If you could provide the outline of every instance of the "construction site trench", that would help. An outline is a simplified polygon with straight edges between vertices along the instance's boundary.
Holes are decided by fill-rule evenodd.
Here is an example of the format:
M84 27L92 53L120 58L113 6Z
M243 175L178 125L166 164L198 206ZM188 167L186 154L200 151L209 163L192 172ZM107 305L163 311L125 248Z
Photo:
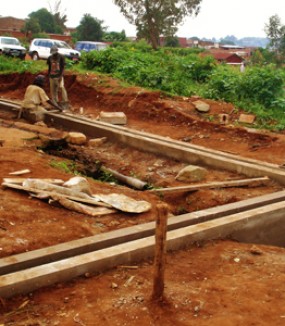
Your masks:
M284 134L253 129L253 125L241 123L239 118L246 113L234 108L232 104L193 97L189 98L168 97L160 93L134 87L123 87L114 79L90 74L66 76L66 85L72 109L64 114L48 113L44 124L31 124L23 119L17 119L18 109L26 88L33 80L34 76L29 74L0 75L0 108L1 171L2 183L0 205L0 325L92 325L103 322L112 325L145 325L243 325L284 325L285 312L282 303L284 296L284 195L285 169L283 169L285 147ZM69 180L76 174L86 177L92 193L107 196L114 193L151 204L151 209L141 213L131 213L119 209L115 212L92 216L74 211L43 198L37 198L22 189L3 187L5 180L16 179ZM151 301L155 221L157 214L156 206L162 202L168 204L168 246L164 301L159 303ZM201 181L182 181L177 179L177 174L189 164L204 168L206 172ZM71 144L62 141L68 131L85 133L88 140L97 139L96 146ZM124 113L128 121L123 127L98 121L101 112ZM143 188L139 189L115 178L107 171L115 171L129 179L142 181ZM197 101L209 104L209 112L199 112L195 106ZM226 116L228 121L221 120Z

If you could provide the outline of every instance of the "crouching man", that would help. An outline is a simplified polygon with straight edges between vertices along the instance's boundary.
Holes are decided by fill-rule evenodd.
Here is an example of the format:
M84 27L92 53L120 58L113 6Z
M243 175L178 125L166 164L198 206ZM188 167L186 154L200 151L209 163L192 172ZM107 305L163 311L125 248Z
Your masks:
M37 75L32 85L29 85L26 90L23 101L21 110L20 110L18 118L22 116L31 122L35 123L36 122L43 121L45 113L52 107L62 112L62 108L58 104L51 101L43 88L45 83L45 75Z

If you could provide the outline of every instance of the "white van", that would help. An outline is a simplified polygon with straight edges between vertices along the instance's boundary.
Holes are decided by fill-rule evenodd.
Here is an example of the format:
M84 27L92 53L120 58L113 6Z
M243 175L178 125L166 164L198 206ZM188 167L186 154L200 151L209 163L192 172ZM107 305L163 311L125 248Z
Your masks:
M103 42L83 41L77 41L75 45L75 49L81 52L81 51L90 52L88 51L99 50L103 50L107 48L108 46L108 44Z
M24 60L26 55L26 48L21 45L20 41L16 38L12 37L0 36L0 54L4 54L8 56L20 58L20 59Z
M68 45L65 41L53 39L42 39L36 38L38 39L33 39L30 45L29 50L29 54L32 59L33 60L46 59L51 55L50 50L52 46L56 46L58 48L58 52L68 58L75 61L79 60L81 53Z

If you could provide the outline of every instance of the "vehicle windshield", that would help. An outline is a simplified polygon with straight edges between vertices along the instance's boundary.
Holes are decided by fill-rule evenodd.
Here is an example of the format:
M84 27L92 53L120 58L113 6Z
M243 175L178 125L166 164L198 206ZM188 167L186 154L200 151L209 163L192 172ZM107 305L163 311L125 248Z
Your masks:
M77 50L82 51L100 50L104 49L108 46L106 44L98 42L97 43L81 42L83 43L78 42L75 47Z
M80 51L83 50L85 45L82 43L77 43L75 47L76 49Z
M71 49L71 48L66 42L62 41L58 41L54 43L56 44L55 45L59 48Z
M19 41L17 39L11 38L2 38L2 44L13 45L21 45Z

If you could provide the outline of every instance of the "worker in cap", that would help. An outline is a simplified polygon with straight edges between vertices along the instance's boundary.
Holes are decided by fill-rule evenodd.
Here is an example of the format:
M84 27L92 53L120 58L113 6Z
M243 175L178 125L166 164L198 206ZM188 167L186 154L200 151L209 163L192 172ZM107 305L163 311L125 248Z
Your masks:
M44 120L44 114L53 107L62 112L62 108L51 100L50 100L48 96L43 88L45 84L46 79L44 75L37 75L34 80L32 85L28 86L25 92L24 98L18 117L19 118L22 116L28 120L32 122L38 122Z
M50 53L53 54L58 52L58 47L55 45L53 45L50 50Z
M62 107L64 109L69 109L68 97L67 92L64 85L64 79L65 57L59 53L57 46L53 45L50 50L50 55L47 60L48 68L48 74L50 85L50 92L52 100ZM61 93L61 100L59 100L59 93Z

